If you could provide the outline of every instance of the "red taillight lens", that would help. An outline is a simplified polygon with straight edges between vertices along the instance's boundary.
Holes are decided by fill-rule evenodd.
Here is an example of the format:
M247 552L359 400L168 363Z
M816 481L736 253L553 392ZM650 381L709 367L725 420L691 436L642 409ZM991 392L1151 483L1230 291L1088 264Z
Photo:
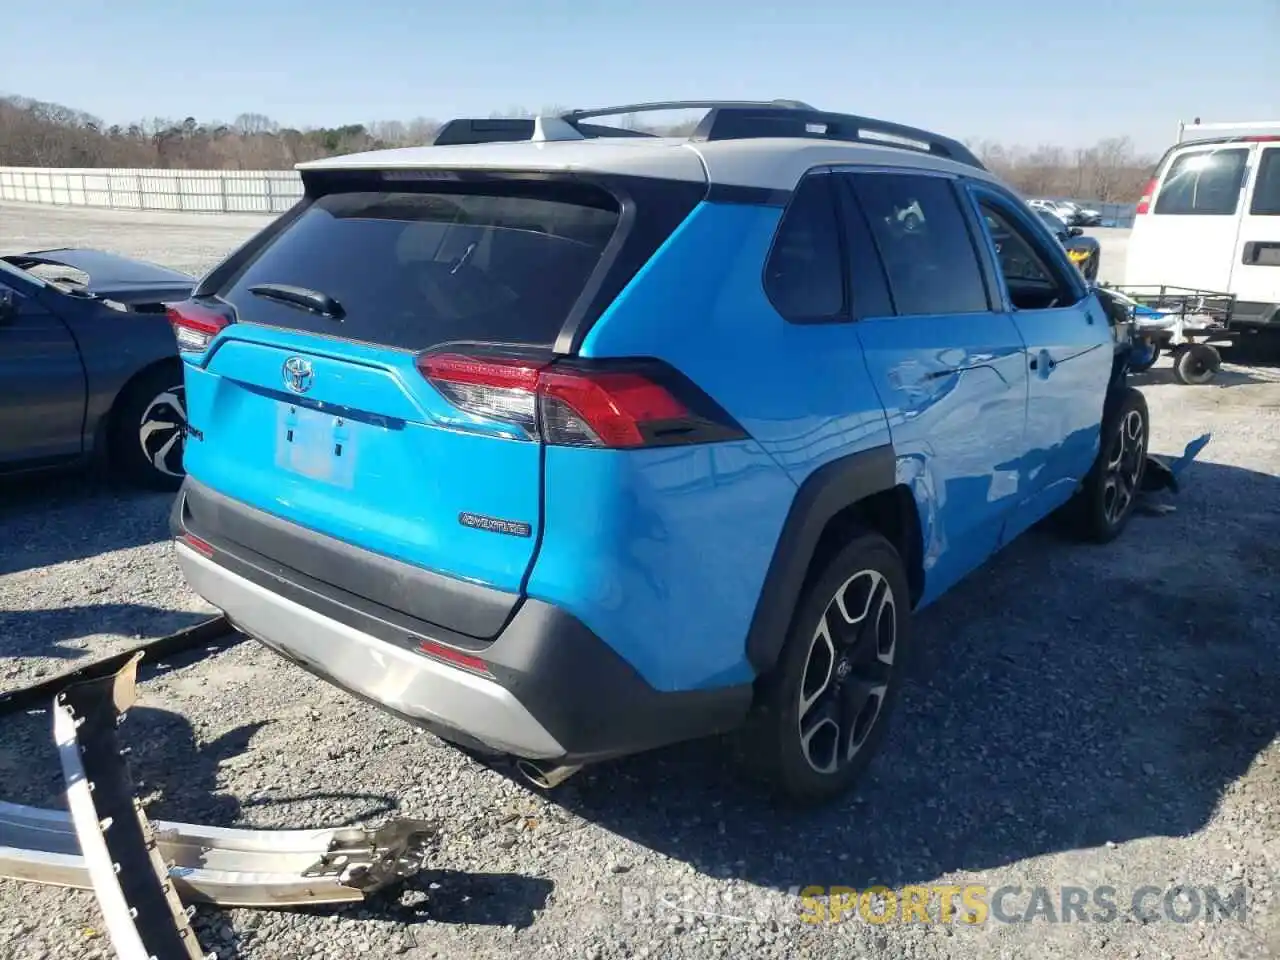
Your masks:
M538 361L436 353L418 358L418 370L452 405L474 416L519 428L519 439L540 439L551 445L626 448L740 438L746 434L724 411L667 366L656 361L631 361L553 365Z
M1158 178L1152 178L1145 187L1136 208L1136 214L1145 214L1149 213L1152 200L1157 186Z
M188 301L169 306L167 313L168 320L173 328L179 352L202 352L207 349L215 336L232 322L231 316L218 309Z
M558 372L546 371L540 377L544 429L550 442L566 445L620 447L635 447L646 445L645 425L678 421L690 415L688 409L664 387L640 375L632 373L614 373Z

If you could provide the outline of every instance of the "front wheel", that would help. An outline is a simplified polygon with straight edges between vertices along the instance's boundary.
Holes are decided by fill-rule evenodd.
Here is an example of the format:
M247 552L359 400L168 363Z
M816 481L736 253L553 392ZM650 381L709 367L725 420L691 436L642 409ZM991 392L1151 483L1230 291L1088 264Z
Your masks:
M786 798L806 805L830 801L848 791L865 770L883 738L890 709L896 697L908 648L909 596L903 564L895 548L880 534L864 533L855 537L835 556L801 596L776 670L764 680L758 702L744 732L742 749L749 764Z
M1099 543L1109 542L1120 534L1132 516L1145 472L1149 427L1149 415L1145 396L1136 388L1128 387L1109 396L1104 412L1099 452L1080 489L1068 504L1064 518L1079 538Z

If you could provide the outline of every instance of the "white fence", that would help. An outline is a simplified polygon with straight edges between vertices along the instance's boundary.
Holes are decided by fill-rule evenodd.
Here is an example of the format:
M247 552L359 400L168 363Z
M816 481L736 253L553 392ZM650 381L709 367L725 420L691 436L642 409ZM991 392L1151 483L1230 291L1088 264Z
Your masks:
M0 167L0 200L91 207L195 212L276 214L287 210L302 194L301 179L296 171L253 171L68 168L51 169L19 167Z

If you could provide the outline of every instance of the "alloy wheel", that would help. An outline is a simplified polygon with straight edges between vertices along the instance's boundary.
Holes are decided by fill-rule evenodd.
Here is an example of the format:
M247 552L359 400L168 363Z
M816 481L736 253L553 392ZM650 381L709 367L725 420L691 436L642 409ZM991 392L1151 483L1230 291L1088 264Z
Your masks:
M182 461L186 423L184 386L178 385L163 391L155 396L145 408L140 419L138 437L144 456L156 471L167 476L183 477Z
M1111 444L1105 471L1103 494L1104 515L1108 524L1113 525L1117 524L1129 508L1136 495L1145 453L1146 436L1144 419L1139 410L1129 410L1119 423Z
M844 582L830 599L813 634L802 677L799 702L798 723L802 753L812 769L823 774L833 774L853 760L866 741L884 706L897 643L896 602L889 581L876 570L862 570Z

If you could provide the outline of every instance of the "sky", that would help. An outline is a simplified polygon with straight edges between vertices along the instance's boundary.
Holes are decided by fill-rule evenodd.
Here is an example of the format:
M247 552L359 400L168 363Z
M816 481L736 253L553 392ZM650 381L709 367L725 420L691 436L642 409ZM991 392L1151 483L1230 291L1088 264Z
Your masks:
M1161 152L1175 137L1179 120L1199 116L1205 121L1280 119L1280 0L705 0L525 0L62 0L21 17L5 17L0 93L62 103L115 124L150 118L232 121L240 113L262 113L285 125L302 127L426 117L439 120L557 104L580 107L669 99L799 99L821 107L925 127L950 136L1022 145L1087 146L1104 137L1127 136L1143 152Z

